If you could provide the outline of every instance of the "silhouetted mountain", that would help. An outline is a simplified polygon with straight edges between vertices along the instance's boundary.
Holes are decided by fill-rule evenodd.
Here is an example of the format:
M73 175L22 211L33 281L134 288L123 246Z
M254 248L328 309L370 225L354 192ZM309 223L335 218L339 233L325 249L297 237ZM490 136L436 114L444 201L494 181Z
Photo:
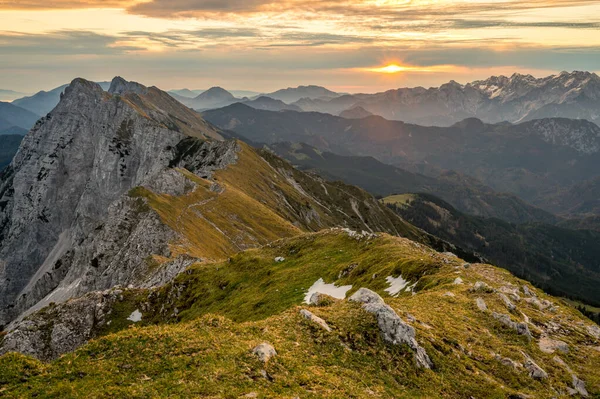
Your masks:
M256 109L272 111L278 111L289 110L301 112L302 110L298 107L294 105L289 105L282 101L278 100L265 96L261 96L253 100L243 101L243 105L244 104Z
M0 135L0 171L10 163L18 149L23 137L22 135Z
M340 113L339 116L348 119L359 119L367 117L373 115L372 113L359 106L355 106Z
M27 94L19 92L18 92L11 90L0 89L0 101L4 101L9 102L19 98L23 97Z
M35 114L11 103L4 102L0 102L0 131L6 131L5 135L14 132L14 128L19 128L29 130L35 123L39 117Z
M337 97L340 95L321 86L309 85L307 86L300 86L293 88L281 89L272 93L264 94L268 97L282 101L289 104L297 101L301 99L324 99Z

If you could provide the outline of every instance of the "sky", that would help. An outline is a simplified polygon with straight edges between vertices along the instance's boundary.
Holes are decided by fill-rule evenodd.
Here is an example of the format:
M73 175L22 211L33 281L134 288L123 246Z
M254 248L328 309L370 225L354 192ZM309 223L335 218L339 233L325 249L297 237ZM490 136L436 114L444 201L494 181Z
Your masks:
M572 0L297 0L36 0L11 1L0 0L0 88L29 93L58 86L79 77L97 81L111 80L115 75L165 89L205 89L217 85L229 89L267 92L282 88L310 84L321 85L340 92L375 92L400 87L437 86L452 79L464 83L498 74L527 73L540 77L571 70L600 71L600 1Z

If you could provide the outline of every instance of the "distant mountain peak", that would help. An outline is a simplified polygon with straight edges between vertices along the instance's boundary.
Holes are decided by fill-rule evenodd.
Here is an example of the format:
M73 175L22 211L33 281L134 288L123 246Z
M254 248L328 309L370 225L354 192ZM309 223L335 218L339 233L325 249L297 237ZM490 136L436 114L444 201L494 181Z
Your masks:
M196 97L196 100L213 100L217 99L222 100L232 100L236 98L229 92L221 87L216 86L207 90Z
M108 92L112 94L123 94L128 93L145 94L149 91L147 87L139 83L131 81L127 81L121 77L117 75L112 81Z

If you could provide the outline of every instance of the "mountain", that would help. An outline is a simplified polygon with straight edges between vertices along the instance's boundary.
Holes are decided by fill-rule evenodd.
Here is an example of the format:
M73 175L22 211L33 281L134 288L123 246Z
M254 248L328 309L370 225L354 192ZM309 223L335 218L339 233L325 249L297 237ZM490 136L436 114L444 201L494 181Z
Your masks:
M241 141L223 139L228 135L164 92L116 77L106 92L96 83L77 78L66 88L57 106L28 132L11 164L0 173L0 320L0 395L11 397L415 397L500 397L595 395L600 393L596 364L600 361L600 329L568 304L495 267L482 263L482 258L416 228L360 188L305 173L268 150L258 150Z
M55 305L29 319L29 327L6 334L3 347L43 356L43 330L47 339L58 341L59 334L68 334L72 344L85 330L94 340L75 351L47 364L14 352L0 357L0 379L4 395L11 397L222 397L343 398L391 397L499 398L597 396L600 391L598 373L600 329L560 299L547 295L507 272L485 264L469 264L450 254L441 254L398 237L336 229L281 239L267 246L233 255L223 262L195 264L164 287L141 289L122 288L89 295L67 303Z
M573 230L544 224L526 224L516 225L496 219L487 219L466 215L456 210L449 204L431 195L408 195L387 197L381 201L390 205L403 218L426 231L465 249L481 254L495 264L502 267L556 295L574 297L595 304L600 304L600 292L596 289L600 283L600 231Z
M66 84L49 91L41 91L31 96L28 96L14 100L12 103L30 111L39 116L43 116L49 113L58 103L60 99L60 96L68 85ZM103 90L108 90L111 82L97 82Z
M436 177L448 169L475 178L496 191L514 194L538 207L551 211L550 197L573 185L597 177L600 164L600 128L589 121L558 118L529 121L514 125L508 123L486 124L477 119L467 119L449 127L428 127L387 120L378 116L352 120L315 112L293 112L277 113L253 109L242 104L235 104L224 108L204 112L204 118L221 128L234 131L252 141L270 144L283 141L304 142L319 149L345 155L372 156L383 162Z
M410 172L394 166L385 164L372 157L344 156L325 151L321 151L314 147L300 143L274 143L267 147L301 169L317 173L329 180L340 180L346 183L358 186L377 196L388 196L393 194L414 193L430 193L447 201L462 212L487 218L494 217L514 223L534 222L557 223L559 218L549 213L525 203L514 195L498 193L474 179L451 171L443 173L436 177L432 177Z
M130 189L153 177L168 165L175 145L188 136L221 138L219 133L196 113L178 103L163 91L114 78L107 93L98 84L79 79L74 80L66 89L58 106L47 116L40 119L24 139L12 163L0 173L0 264L0 325L5 325L21 312L32 306L56 289L49 300L56 301L61 296L109 283L114 276L107 276L103 284L99 278L85 281L86 271L90 275L101 274L103 269L90 260L101 253L108 260L109 247L102 250L93 248L93 235L114 234L108 247L118 245L127 248L126 238L118 228L134 229L135 224L124 223L119 216L135 213L135 201L121 198ZM157 247L151 235L134 249L118 253L119 262L131 255L133 266L138 251ZM146 220L138 228L150 228L152 221Z
M151 286L163 283L196 260L218 260L244 249L260 246L279 238L336 226L369 231L382 231L407 237L442 250L451 250L466 257L470 256L406 223L364 191L339 183L329 183L301 172L269 152L257 152L249 146L234 140L223 141L221 132L164 92L116 77L106 93L97 84L77 78L68 86L58 106L29 132L10 166L0 175L0 263L0 324L5 325L52 302L57 303L93 291L108 289L117 285Z
M0 131L5 132L1 134L10 134L15 131L15 128L19 128L29 130L34 125L38 118L38 116L27 110L13 104L5 102L0 102Z
M23 138L23 135L0 135L0 170L4 169L11 161L16 153Z
M0 131L0 136L5 135L17 135L24 136L28 131L29 130L21 127L14 126L1 130Z
M253 100L243 101L243 104L247 105L253 108L258 109L272 111L278 111L289 110L301 112L302 110L298 107L293 105L289 105L279 100L273 99L269 97L265 96L261 96Z
M206 91L207 90L200 90L196 89L192 90L188 89L181 89L177 90L171 90L167 93L177 95L186 98L194 98ZM238 98L249 97L254 97L260 95L260 93L255 91L243 90L228 90L232 95Z
M206 91L189 101L187 101L187 105L194 109L200 110L204 109L213 108L217 108L225 106L237 101L237 99L229 92L219 87L213 87Z
M582 217L594 215L600 216L600 176L577 184L564 191L559 193L550 199L554 212L577 217Z
M171 90L167 92L170 94L175 94L175 95L187 98L194 98L198 96L200 94L206 90L197 90L183 89L179 89L177 90Z
M22 93L11 90L0 89L0 101L12 101L15 99L22 97L26 95L25 93Z
M372 113L389 119L424 125L449 126L471 116L489 123L498 123L505 121L516 123L528 120L559 117L575 119L585 119L600 124L600 77L594 73L575 71L571 73L566 72L542 78L535 78L530 75L515 74L510 77L502 76L495 76L463 85L453 81L436 88L402 88L374 94L346 95L338 98L305 100L295 103L306 111L328 112L336 115L349 108L359 106Z
M324 99L337 97L340 95L321 86L309 85L307 86L299 86L295 88L280 89L272 93L265 94L265 96L282 101L288 104L293 103L302 99Z
M373 115L372 113L359 106L355 106L340 113L339 116L348 119L360 119Z

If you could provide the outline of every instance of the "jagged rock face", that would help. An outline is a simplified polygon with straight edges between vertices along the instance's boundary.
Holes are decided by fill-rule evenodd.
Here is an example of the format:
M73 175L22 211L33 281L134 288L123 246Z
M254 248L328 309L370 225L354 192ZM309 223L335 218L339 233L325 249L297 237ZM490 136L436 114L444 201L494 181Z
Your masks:
M48 308L44 313L22 321L17 328L9 332L3 341L0 350L0 354L11 352L18 352L31 355L42 360L52 360L67 352L72 351L94 337L97 332L107 324L112 307L116 303L123 300L122 290L116 288L102 292L95 292L61 305Z
M148 106L156 99L158 105L172 106L158 90L115 78L108 93L104 92L98 84L79 79L73 81L54 110L38 122L25 138L12 163L0 177L0 325L5 325L56 288L67 275L78 288L67 291L81 293L93 289L107 288L123 278L107 271L129 262L138 263L140 257L153 253L165 253L166 240L172 234L163 228L156 215L149 213L140 218L134 217L136 204L126 199L115 203L132 188L152 181L166 169L175 157L175 147L187 136L168 120L173 110L162 111L158 106ZM189 125L202 123L201 119L191 116ZM137 267L124 267L125 273L131 273ZM132 243L140 237L145 244ZM181 115L190 111L182 106ZM92 267L93 273L82 271Z

